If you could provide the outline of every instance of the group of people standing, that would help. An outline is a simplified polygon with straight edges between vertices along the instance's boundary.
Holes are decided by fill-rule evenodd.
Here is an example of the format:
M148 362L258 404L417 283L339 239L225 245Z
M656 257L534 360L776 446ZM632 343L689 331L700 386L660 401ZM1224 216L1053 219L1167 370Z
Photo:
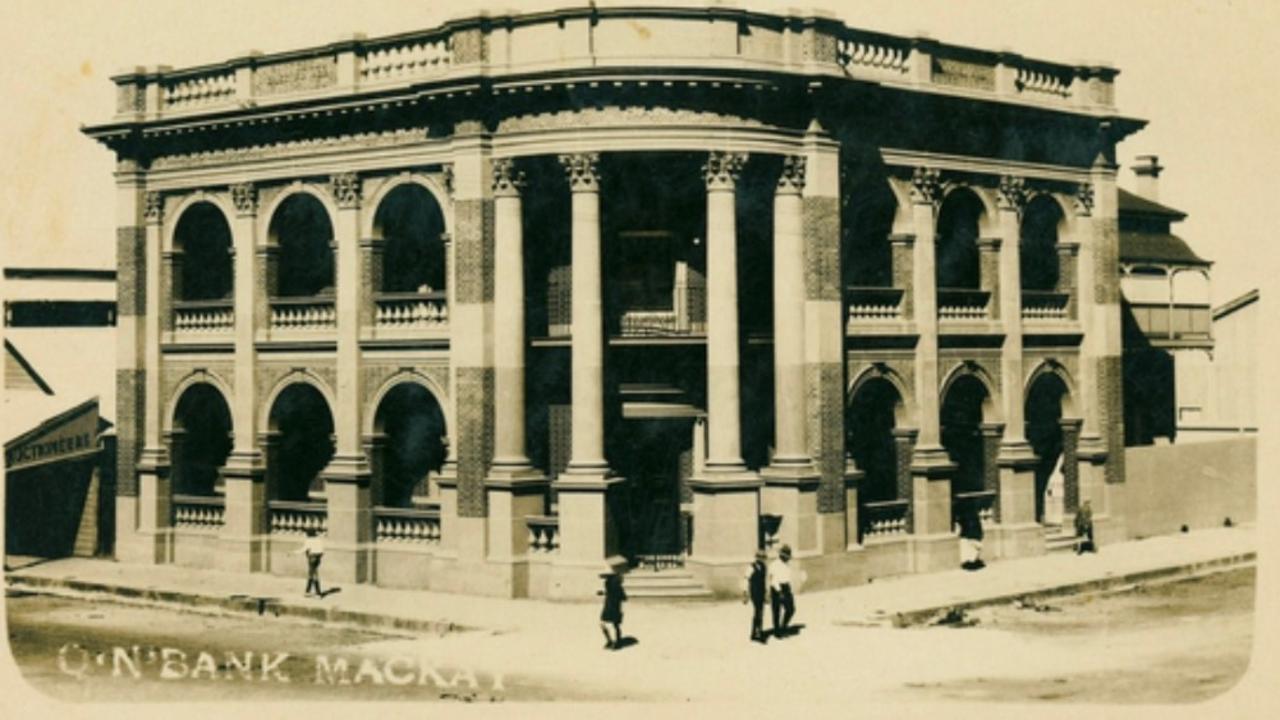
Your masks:
M784 545L780 548L778 555L772 562L768 562L768 554L763 550L757 551L755 558L744 574L743 603L750 602L753 610L750 641L766 643L769 636L763 628L763 610L766 597L766 592L771 605L772 635L777 638L785 638L793 633L791 621L795 613L795 604L790 563L791 551L790 546Z

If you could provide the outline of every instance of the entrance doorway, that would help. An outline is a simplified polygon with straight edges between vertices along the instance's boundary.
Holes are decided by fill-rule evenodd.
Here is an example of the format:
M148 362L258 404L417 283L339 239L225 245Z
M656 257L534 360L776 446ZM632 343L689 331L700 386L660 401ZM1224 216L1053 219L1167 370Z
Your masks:
M619 469L626 481L622 489L620 527L621 550L631 566L650 566L656 568L683 565L685 542L681 511L680 481L682 466L691 444L691 429L689 420L675 419L629 419L623 421L628 441L622 450Z

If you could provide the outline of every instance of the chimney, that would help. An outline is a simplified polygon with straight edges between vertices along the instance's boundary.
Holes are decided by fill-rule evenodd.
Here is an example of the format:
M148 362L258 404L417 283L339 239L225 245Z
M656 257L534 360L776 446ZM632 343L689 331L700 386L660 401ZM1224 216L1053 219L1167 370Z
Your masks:
M1154 202L1159 202L1158 178L1164 167L1160 165L1156 155L1136 155L1133 171L1137 177L1137 183L1136 190L1139 195Z

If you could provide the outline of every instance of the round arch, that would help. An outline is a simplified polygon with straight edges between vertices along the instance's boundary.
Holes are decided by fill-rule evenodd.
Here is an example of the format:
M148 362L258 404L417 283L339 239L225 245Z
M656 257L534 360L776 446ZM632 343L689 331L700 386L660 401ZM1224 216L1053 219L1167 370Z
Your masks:
M176 429L174 419L180 399L187 390L196 384L207 384L221 394L223 401L230 409L233 399L233 393L229 384L218 373L203 369L193 371L184 377L174 386L169 395L162 418L161 432L171 432Z
M900 499L900 475L905 468L900 467L894 431L907 426L902 390L891 373L863 372L852 388L845 407L845 452L864 474L864 480L860 483L859 502L877 502Z
M371 499L375 505L391 507L412 507L415 497L431 495L429 476L440 472L448 453L448 426L443 405L428 385L411 376L401 374L401 381L385 387L371 413L373 433L367 436L370 440L368 446L373 472Z
M846 409L860 391L869 383L880 381L888 383L896 391L897 401L894 410L896 424L900 427L911 426L911 421L916 415L915 399L909 384L905 382L901 375L891 368L880 363L875 363L861 370L849 383L846 393Z
M1063 240L1066 218L1060 206L1051 195L1042 193L1031 198L1025 206L1019 225L1019 273L1021 288L1028 291L1054 291L1059 287L1062 271L1059 260L1059 246Z
M371 436L379 432L376 423L377 411L388 393L401 384L410 383L419 385L432 395L439 406L444 419L446 436L451 436L450 432L454 425L450 399L447 392L437 381L426 374L415 370L400 370L383 381L367 402L362 423L362 431L365 436Z
M990 484L988 476L993 470L988 461L983 426L994 421L994 404L989 379L976 369L954 371L943 388L939 408L940 441L956 467L952 480L953 512L960 506L956 504L956 496L986 490Z
M1039 380L1047 375L1056 376L1061 382L1065 392L1062 398L1062 414L1064 418L1080 418L1080 411L1077 402L1076 382L1069 372L1060 362L1053 358L1047 358L1036 365L1027 375L1023 384L1023 393L1024 403L1030 396L1032 389Z
M962 378L971 377L980 382L985 390L985 398L982 405L984 422L1003 422L1004 418L996 401L998 397L996 386L989 372L978 362L966 360L957 363L944 375L939 392L939 402L944 402L954 384Z
M274 428L272 427L271 412L279 396L291 386L300 383L306 384L315 388L325 400L331 417L335 417L336 397L333 391L323 379L313 371L308 369L296 369L286 374L275 383L260 407L258 433L263 434L270 433Z
M331 227L336 227L338 208L331 194L323 187L313 183L306 183L299 181L295 181L283 187L258 211L258 237L270 245L274 245L276 240L272 235L270 231L271 222L282 204L291 198L301 194L307 195L317 200L323 207Z
M441 213L445 233L453 234L454 223L452 202L448 193L436 178L426 174L405 172L386 177L377 187L365 204L375 212L365 213L362 219L362 237L369 238L381 237L376 222L377 209L391 192L401 187L408 185L421 187L431 195Z
M963 185L953 185L948 187L937 213L935 229L936 256L935 281L938 289L978 289L981 285L981 263L978 245L980 238L991 234L993 213L982 189Z
M175 395L167 436L171 461L171 492L176 495L193 495L206 496L220 494L221 471L233 447L233 419L227 397L222 390L210 382L191 382Z
M173 255L174 263L162 272L169 273L172 290L172 299L178 301L231 301L234 290L234 269L233 264L234 236L226 209L206 194L198 194L184 200L166 229L165 244Z
M337 231L334 214L323 196L305 189L282 193L267 218L267 245L278 249L277 262L271 266L272 274L268 281L268 292L271 297L313 297L336 292L337 273L336 252Z
M234 209L225 193L217 193L204 190L198 190L184 196L167 216L173 218L173 222L166 222L162 242L162 250L167 252L175 250L176 233L178 222L186 212L194 206L204 203L214 206L221 214L229 229L232 225L232 221L236 216Z

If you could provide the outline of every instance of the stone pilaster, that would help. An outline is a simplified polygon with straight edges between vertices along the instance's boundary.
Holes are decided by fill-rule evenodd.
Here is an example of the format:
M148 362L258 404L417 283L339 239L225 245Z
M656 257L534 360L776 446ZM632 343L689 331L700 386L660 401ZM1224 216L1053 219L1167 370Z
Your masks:
M1021 310L1020 246L1022 213L1026 203L1025 181L1020 177L1002 176L997 192L999 229L1002 240L999 257L999 280L1003 290L1001 304L1001 323L1004 337L1001 352L1001 392L1005 425L1005 435L1001 450L1001 459L1026 461L1034 458L1034 453L1025 437L1023 375L1023 328Z
M1074 514L1082 502L1078 463L1078 446L1082 420L1075 418L1063 418L1060 422L1062 441L1062 469L1064 477L1064 493L1065 513L1069 515Z
M337 332L336 351L337 382L334 424L336 440L334 456L322 473L328 514L328 536L326 544L326 563L335 579L350 582L363 582L372 578L372 520L369 493L371 471L361 443L362 406L359 345L362 303L360 223L362 192L361 179L354 173L341 173L330 178L330 190L338 209L334 224L334 239L336 246L336 294Z
M901 289L903 293L901 303L901 316L903 320L910 320L914 318L914 278L913 263L915 236L909 233L896 233L889 236L891 248L893 287Z
M1002 295L1001 262L1001 251L1002 239L998 237L981 237L976 242L979 254L979 285L980 289L989 293L988 306L988 315L993 320L999 320L1006 315L1002 306L1002 300L1008 293Z
M729 568L747 562L759 543L759 478L746 470L741 453L739 349L737 279L736 183L748 157L743 153L712 151L702 169L707 190L707 350L708 456L701 477L693 478L695 538L693 561L709 585L718 589L727 588Z
M162 251L161 246L164 229L164 201L160 193L150 192L145 195L145 222L144 237L146 258L144 336L143 446L138 463L139 486L138 515L138 532L147 548L148 561L159 563L172 562L171 462L161 434L162 412L161 380L162 374L162 356L160 347L162 307L168 303L162 301Z
M820 477L809 456L805 349L806 291L806 262L802 192L805 182L805 156L784 156L774 202L773 299L775 450L770 466L761 473L765 486L760 500L765 513L783 517L778 530L779 539L801 555L817 550L817 493Z
M225 522L220 535L220 550L217 557L218 568L234 571L257 571L265 569L266 494L265 489L265 459L257 444L258 418L256 333L265 319L265 285L258 281L264 256L260 254L257 234L259 205L257 187L251 183L231 185L230 191L236 214L232 223L234 288L234 395L232 399L233 447L222 473L225 485Z
M144 216L145 175L134 161L120 160L115 174L116 197L117 322L115 331L116 397L116 482L114 551L118 559L132 562L154 561L154 551L146 548L138 533L138 498L139 482L137 466L143 438L143 413L145 362L145 332L144 328L146 267Z

